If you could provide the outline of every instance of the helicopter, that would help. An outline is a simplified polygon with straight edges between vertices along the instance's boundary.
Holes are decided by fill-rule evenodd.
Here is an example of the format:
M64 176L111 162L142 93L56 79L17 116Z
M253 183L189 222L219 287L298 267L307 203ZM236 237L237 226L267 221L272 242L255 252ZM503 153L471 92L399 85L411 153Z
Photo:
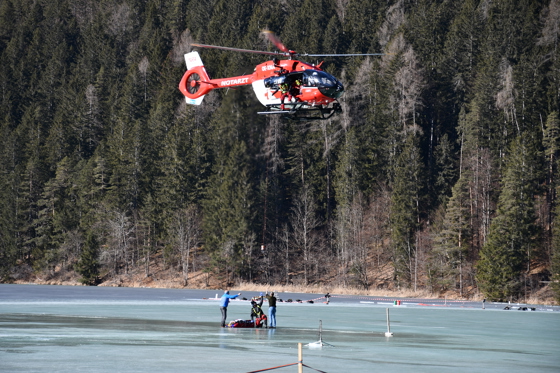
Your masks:
M281 115L289 119L303 120L328 119L336 113L343 112L338 100L344 92L344 85L332 75L321 69L323 62L314 65L295 58L304 57L336 57L359 56L379 56L385 53L355 54L300 54L293 50L288 49L273 32L264 29L263 33L280 51L261 51L192 43L191 46L201 48L210 48L236 52L253 53L274 56L272 60L267 61L256 66L252 74L211 80L197 51L193 51L184 55L187 69L179 84L179 89L185 97L187 104L200 105L206 94L215 89L224 88L232 88L251 84L259 102L268 109L257 113L263 115ZM288 57L282 60L278 57Z

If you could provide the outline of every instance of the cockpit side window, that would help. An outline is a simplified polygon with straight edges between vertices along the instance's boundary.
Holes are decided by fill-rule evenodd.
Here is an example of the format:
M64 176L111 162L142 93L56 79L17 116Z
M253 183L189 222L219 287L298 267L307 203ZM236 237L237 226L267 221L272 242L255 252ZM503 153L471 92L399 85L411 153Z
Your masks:
M286 82L290 84L294 83L296 80L300 80L301 82L303 73L301 72L295 72L287 75Z

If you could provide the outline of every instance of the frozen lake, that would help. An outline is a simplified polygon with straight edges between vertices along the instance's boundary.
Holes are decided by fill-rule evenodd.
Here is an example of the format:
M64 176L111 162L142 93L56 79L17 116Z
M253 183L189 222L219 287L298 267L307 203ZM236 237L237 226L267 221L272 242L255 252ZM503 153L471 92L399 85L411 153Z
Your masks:
M280 294L283 299L315 299L315 303L279 303L277 309L278 329L241 329L219 328L220 314L218 301L213 298L222 291L18 285L0 285L0 372L248 372L297 362L297 343L317 342L319 319L323 324L323 340L334 346L321 349L303 348L303 362L316 369L328 372L370 371L391 372L508 372L517 371L560 372L560 313L557 307L538 307L537 311L503 310L504 304L487 304L484 310L477 304L442 302L426 307L426 302L402 302L400 306L394 306L391 300L368 297L333 297L328 305L312 294ZM228 309L228 320L250 318L250 304L246 301L232 301ZM390 309L392 337L386 337L386 308ZM297 372L297 366L290 366L274 372ZM248 298L258 293L248 292L242 295Z

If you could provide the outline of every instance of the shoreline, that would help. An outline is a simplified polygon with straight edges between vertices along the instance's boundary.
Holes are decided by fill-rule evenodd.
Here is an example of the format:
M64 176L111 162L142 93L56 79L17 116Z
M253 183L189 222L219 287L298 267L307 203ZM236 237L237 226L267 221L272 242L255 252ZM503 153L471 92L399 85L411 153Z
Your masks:
M318 294L329 294L341 296L361 296L408 299L413 298L420 298L424 299L475 302L481 302L484 298L481 294L476 294L470 297L461 297L454 293L434 294L424 290L420 291L415 291L411 289L394 290L388 289L360 289L328 285L274 285L246 283L242 282L226 288L244 292L260 292L273 291L278 294L287 293ZM225 287L215 286L179 286L176 281L152 281L148 283L118 280L106 281L96 287L111 287L134 288L192 290L223 291ZM56 280L44 280L37 277L35 281L25 280L8 281L1 284L68 286L85 286L75 279L68 279L64 281ZM523 301L518 300L510 304L532 304L546 306L559 306L551 296L544 297L531 297ZM494 302L509 304L505 302Z

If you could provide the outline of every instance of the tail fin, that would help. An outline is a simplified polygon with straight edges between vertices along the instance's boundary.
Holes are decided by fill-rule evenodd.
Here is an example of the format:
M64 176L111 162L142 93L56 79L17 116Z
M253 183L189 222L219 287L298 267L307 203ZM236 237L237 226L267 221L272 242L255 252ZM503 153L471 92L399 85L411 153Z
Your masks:
M198 52L191 52L185 55L185 59L187 67L187 70L182 79L179 85L179 89L185 97L187 104L200 105L204 97L209 91L213 89L213 85L208 82L210 79L199 56Z

